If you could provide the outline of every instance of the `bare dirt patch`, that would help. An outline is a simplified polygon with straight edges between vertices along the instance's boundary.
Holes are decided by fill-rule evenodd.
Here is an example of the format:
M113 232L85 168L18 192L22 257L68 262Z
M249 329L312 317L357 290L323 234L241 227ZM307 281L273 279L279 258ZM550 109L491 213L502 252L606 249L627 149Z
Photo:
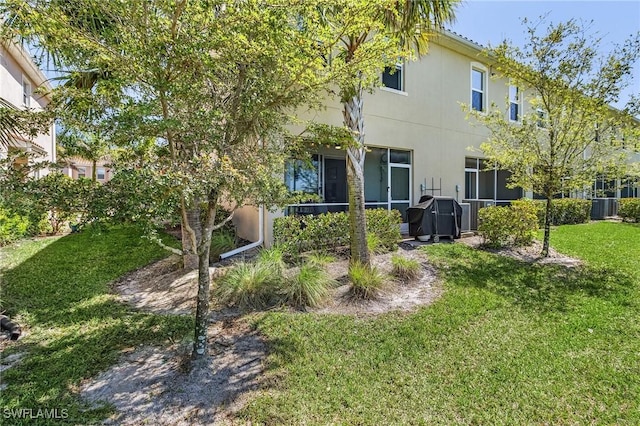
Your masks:
M210 356L196 368L188 369L190 345L175 345L168 347L144 346L123 354L118 364L81 387L81 395L96 407L108 402L115 406L117 413L107 420L105 424L132 425L146 424L165 425L229 424L232 415L243 405L250 392L260 387L263 376L263 365L267 349L263 339L243 321L230 317L220 316L212 322L209 330Z
M541 257L542 243L538 241L534 241L532 245L521 247L507 247L499 249L486 249L487 251L519 260L523 262L542 264L554 264L569 267L574 267L582 265L582 261L578 259L559 253L550 247L548 257ZM474 248L482 248L482 238L479 236L464 238L459 240L460 242L468 245Z
M410 246L403 246L395 254L408 258L417 260L422 266L421 272L417 279L409 282L401 282L390 279L378 298L374 300L361 300L353 299L349 294L349 286L347 282L348 260L343 260L329 264L327 268L333 278L344 284L333 290L331 300L324 306L311 311L318 313L356 315L376 315L392 311L411 311L419 307L433 303L442 293L442 288L438 283L435 271L428 261L425 253ZM372 257L372 264L382 272L390 276L392 271L391 257L393 253L382 254Z
M152 424L157 425L232 424L234 413L244 406L253 391L264 386L264 364L267 354L267 345L260 336L236 310L213 311L209 331L210 357L196 368L189 370L190 343L165 347L145 346L130 349L123 354L118 364L81 386L79 390L82 397L96 406L108 403L115 405L117 413L105 423L123 425ZM170 257L126 275L113 284L114 291L126 302L139 309L164 314L184 315L194 312L197 290L197 271L186 272L179 269L179 258ZM333 290L331 299L324 307L310 311L321 314L376 315L391 311L409 311L431 303L441 295L442 289L437 283L435 271L428 263L426 253L404 244L397 254L420 261L423 270L417 280L405 283L390 280L379 299L371 301L355 301L347 296L349 286L345 284ZM344 282L348 271L348 260L341 260L329 264L327 268L333 278ZM391 253L372 257L373 264L386 274L392 273ZM211 273L217 273L216 268L211 268ZM223 270L226 265L216 265Z
M132 272L122 277L113 284L114 291L127 303L139 309L164 314L190 314L194 312L197 292L197 270L187 271L180 269L180 260L178 256L173 255Z

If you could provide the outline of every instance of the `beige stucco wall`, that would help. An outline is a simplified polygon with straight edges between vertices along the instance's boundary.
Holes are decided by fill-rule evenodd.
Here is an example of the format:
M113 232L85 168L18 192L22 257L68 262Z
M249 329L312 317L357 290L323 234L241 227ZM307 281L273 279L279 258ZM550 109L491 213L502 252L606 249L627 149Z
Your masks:
M253 242L257 241L260 238L258 225L259 219L259 212L257 207L253 206L245 206L238 209L234 212L233 223L236 229L237 236L246 240Z
M412 204L416 203L421 195L421 184L426 181L427 187L431 187L432 178L436 188L442 185L435 195L453 196L463 200L465 192L465 157L483 157L479 151L471 151L470 147L478 147L490 135L482 125L474 125L474 119L469 119L461 104L471 104L471 67L480 65L486 72L485 104L488 109L494 103L503 109L507 115L509 81L494 74L490 63L482 56L480 47L454 34L432 40L428 54L420 60L406 63L403 70L404 93L384 88L376 89L374 93L365 95L364 103L365 125L365 141L368 146L395 148L412 151ZM337 99L328 99L324 110L312 113L304 112L298 114L303 118L334 125L342 126L342 107ZM282 212L267 213L265 223L265 239L268 244L272 239L272 223L274 218L282 216ZM255 217L250 226L258 227ZM455 192L458 184L460 192Z
M405 149L413 151L413 201L418 200L421 194L419 185L426 180L429 188L433 179L437 188L442 180L442 192L435 195L456 196L456 184L460 187L459 198L464 196L464 156L480 157L480 153L468 151L468 147L477 146L486 139L488 132L480 126L472 126L460 104L470 103L471 91L471 63L481 63L480 57L466 55L432 42L428 55L417 61L406 63L403 70L405 91L401 93L384 88L378 89L372 94L366 94L364 102L366 145L371 146ZM488 78L487 105L505 103L508 91L506 80ZM330 100L326 110L313 115L319 121L336 125L342 125L342 112L338 100Z
M464 197L465 157L480 157L480 153L468 151L468 147L477 146L486 139L488 132L480 126L472 126L460 104L471 102L471 73L472 63L481 63L480 48L469 48L468 43L443 39L432 41L428 55L416 61L406 63L403 70L404 93L384 88L376 89L374 93L365 95L364 103L365 125L365 139L368 146L395 148L412 151L412 203L415 204L422 194L420 184L426 181L427 187L431 187L432 178L437 188L442 183L442 190L435 195L457 196L460 200ZM342 108L338 99L328 99L324 110L310 113L302 111L299 115L303 118L334 125L342 126ZM509 92L506 80L491 79L487 64L487 106L492 102L503 104ZM257 213L252 215L238 214L236 223L243 235L248 235L248 229L257 229ZM269 212L265 215L264 228L265 241L267 245L272 241L272 226L274 218L282 216L282 212ZM459 184L459 193L455 192Z

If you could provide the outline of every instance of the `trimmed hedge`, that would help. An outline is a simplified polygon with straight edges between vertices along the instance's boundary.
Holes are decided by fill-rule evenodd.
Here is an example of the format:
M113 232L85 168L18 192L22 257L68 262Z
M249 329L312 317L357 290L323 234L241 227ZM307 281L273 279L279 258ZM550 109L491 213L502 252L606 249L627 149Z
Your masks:
M591 200L568 198L553 199L551 209L551 225L556 226L568 224L579 224L589 222L592 203ZM536 201L537 209L538 222L540 226L544 226L546 204L546 200Z
M288 216L274 219L274 243L278 246L290 257L306 251L315 250L333 251L339 247L349 245L349 228L348 215L345 211L338 213L326 213L315 216ZM367 221L368 232L374 235L379 239L380 247L390 251L394 250L401 237L399 227L402 220L400 213L396 210L374 209L365 210Z
M625 198L619 200L619 207L618 214L623 220L628 221L634 221L640 223L640 198Z
M538 229L537 204L530 200L519 200L514 202L509 206L501 207L497 206L493 206L480 209L478 215L479 224L478 231L482 237L486 246L497 248L507 246L521 246L530 244L534 239Z

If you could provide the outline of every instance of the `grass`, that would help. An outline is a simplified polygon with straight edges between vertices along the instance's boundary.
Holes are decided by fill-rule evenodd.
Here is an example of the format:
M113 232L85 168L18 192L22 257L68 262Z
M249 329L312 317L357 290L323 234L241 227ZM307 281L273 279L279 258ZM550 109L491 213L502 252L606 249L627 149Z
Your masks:
M265 261L260 262L242 262L235 265L222 277L217 282L213 291L214 297L218 303L225 305L234 305L244 308L260 308L268 306L274 302L277 290L281 284L282 274L279 267Z
M392 268L392 274L396 277L402 280L406 281L410 281L415 280L419 276L421 269L421 265L417 260L413 259L409 259L396 254L391 256Z
M129 228L115 228L101 233L85 232L66 236L25 241L2 249L0 253L0 271L2 275L2 294L3 308L26 329L27 335L16 344L10 347L3 356L15 352L26 352L25 356L20 363L3 373L2 383L9 385L0 396L0 406L5 410L25 408L66 410L69 418L56 421L68 424L86 424L101 421L110 411L109 407L93 408L85 406L74 391L83 380L93 376L115 363L121 350L140 344L181 340L192 333L192 320L187 317L172 317L136 312L118 301L109 291L109 283L125 273L167 255L158 246L142 238L137 230ZM12 424L35 424L29 419L4 419ZM39 420L43 423L52 424L57 420Z
M456 244L430 245L426 251L444 279L445 293L439 301L412 314L391 314L365 319L346 316L304 315L277 312L260 315L255 323L272 345L268 365L271 382L241 413L243 419L256 423L279 424L608 424L640 425L640 278L638 264L640 257L640 225L598 223L560 227L552 232L552 247L586 260L586 266L571 270L558 266L530 265Z
M322 266L310 262L303 265L283 283L281 290L285 303L292 306L300 308L307 306L312 307L320 306L329 295L329 289L335 286L335 282Z
M381 289L385 286L387 277L375 267L368 268L358 262L349 264L348 277L351 284L350 292L354 297L366 300L374 299L378 297Z
M256 261L250 262L241 262L235 265L222 277L217 281L213 294L217 302L224 305L234 305L245 309L250 308L258 309L263 308L270 308L281 304L285 304L299 308L307 306L314 307L318 306L325 300L329 293L329 289L335 285L335 281L330 277L325 268L330 257L326 255L314 255L308 256L303 264L296 268L288 269L284 259L284 253L278 246L259 251Z

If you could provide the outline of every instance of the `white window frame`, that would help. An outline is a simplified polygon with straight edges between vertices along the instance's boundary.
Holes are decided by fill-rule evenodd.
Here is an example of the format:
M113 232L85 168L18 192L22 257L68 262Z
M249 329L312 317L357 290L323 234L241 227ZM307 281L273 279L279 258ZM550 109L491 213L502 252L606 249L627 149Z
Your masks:
M86 167L77 167L77 174L78 178L86 178L86 175L87 171ZM82 170L82 174L81 172Z
M105 180L106 178L106 169L104 168L97 168L96 174L96 178L99 180ZM99 176L103 175L102 176L102 177ZM101 172L102 170L102 174Z
M482 113L486 113L488 108L488 78L489 72L488 68L484 65L476 62L472 62L470 68L470 103L471 109ZM480 91L475 88L473 83L474 71L482 73L482 88ZM480 110L474 108L473 101L473 92L478 92L482 94L482 105Z
M395 64L396 73L400 73L400 89L396 89L391 87L389 87L382 85L381 88L382 90L404 95L408 95L405 89L405 77L404 64L401 62ZM384 70L381 76L381 83L384 85L383 80ZM385 68L391 68L390 66Z
M22 102L25 107L29 108L31 105L32 88L31 83L27 77L23 75L22 78L22 98L23 96Z
M510 122L521 122L523 105L521 92L520 88L516 85L510 84L508 89L509 91L508 95L509 101L509 105L508 114ZM515 104L517 108L517 115L515 121L512 117L511 112L511 108L512 104ZM516 99L512 99L511 93L512 89L515 89Z

